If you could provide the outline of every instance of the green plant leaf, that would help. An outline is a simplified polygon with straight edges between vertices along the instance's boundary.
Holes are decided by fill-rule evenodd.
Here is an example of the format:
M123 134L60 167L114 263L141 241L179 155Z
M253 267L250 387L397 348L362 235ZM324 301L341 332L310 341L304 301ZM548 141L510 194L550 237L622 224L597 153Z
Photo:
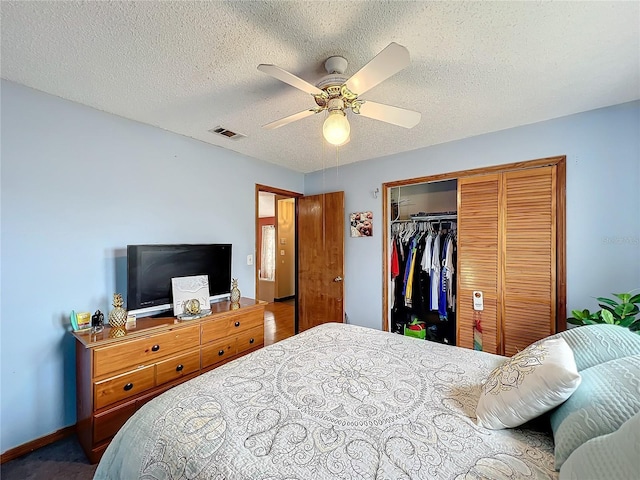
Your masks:
M619 322L619 325L625 327L629 327L634 323L635 319L632 317L626 317Z
M637 294L629 299L628 303L632 303L635 304L640 303L640 294Z
M603 297L597 297L597 299L599 302L607 304L614 307L619 303L611 299Z
M620 305L615 308L615 313L616 313L622 318L623 318L631 314L631 313L634 309L634 305L629 303L625 303L625 304Z
M618 294L614 294L616 297L620 299L623 303L627 303L631 297L630 293L622 293Z
M606 323L610 324L614 324L614 315L608 310L602 310L601 315L602 318L605 322Z
M602 313L605 311L609 312L615 318L619 319L621 318L619 314L612 308L610 306L604 305L600 305L602 306L602 310L599 312L599 316L602 317ZM616 307L617 308L620 306Z
M584 325L583 321L580 319L575 318L573 317L569 317L571 318L567 318L567 322L574 325Z
M572 314L575 319L581 320L587 318L591 316L590 310L586 309L581 311L579 310L572 310Z

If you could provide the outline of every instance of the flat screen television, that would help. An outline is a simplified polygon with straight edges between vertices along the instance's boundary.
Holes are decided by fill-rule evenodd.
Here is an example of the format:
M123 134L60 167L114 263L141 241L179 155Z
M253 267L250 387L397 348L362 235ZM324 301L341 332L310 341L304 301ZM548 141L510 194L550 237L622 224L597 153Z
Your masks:
M208 275L210 301L220 300L229 296L231 285L231 266L232 244L150 244L148 245L127 245L127 311L138 314L166 311L173 307L172 288L171 278L198 275Z

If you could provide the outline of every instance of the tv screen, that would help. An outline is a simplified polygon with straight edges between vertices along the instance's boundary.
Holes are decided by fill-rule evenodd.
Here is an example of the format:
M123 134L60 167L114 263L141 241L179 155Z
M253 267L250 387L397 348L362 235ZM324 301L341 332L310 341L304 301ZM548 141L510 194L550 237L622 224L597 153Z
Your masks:
M173 307L171 278L198 275L208 275L210 300L223 298L229 294L231 287L231 244L159 244L155 245L127 245L127 311L145 311L166 310Z

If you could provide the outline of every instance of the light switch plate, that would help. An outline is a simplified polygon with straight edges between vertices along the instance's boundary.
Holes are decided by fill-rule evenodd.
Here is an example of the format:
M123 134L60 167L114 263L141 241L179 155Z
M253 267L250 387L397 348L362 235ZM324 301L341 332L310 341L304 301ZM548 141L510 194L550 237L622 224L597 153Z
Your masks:
M253 265L253 255L249 254L251 255L247 255L247 265Z

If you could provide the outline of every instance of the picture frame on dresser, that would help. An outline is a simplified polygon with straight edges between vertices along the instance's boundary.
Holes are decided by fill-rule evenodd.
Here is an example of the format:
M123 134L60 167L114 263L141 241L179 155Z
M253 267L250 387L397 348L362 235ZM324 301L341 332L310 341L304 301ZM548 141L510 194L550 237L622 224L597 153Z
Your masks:
M197 300L201 306L206 306L209 302L209 284L207 275L195 275L197 276L175 277L171 279L173 302L173 312L176 317L185 314L185 304L189 301L193 299Z

